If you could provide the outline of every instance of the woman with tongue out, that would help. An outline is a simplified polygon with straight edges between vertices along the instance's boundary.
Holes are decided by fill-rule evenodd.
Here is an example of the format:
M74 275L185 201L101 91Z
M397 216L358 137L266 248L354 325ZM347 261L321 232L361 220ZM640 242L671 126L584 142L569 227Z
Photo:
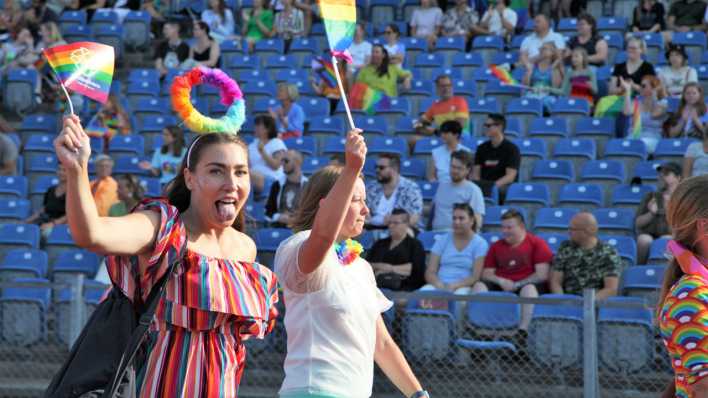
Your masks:
M178 260L174 273L168 276L167 285L151 323L146 344L146 361L136 365L136 397L236 397L245 362L244 340L250 337L263 338L273 327L277 313L274 306L278 299L275 276L265 267L255 263L256 249L254 242L244 233L244 206L250 190L247 147L235 134L206 134L197 136L190 146L177 176L167 187L167 199L142 201L132 213L122 217L99 217L90 191L88 177L89 139L76 116L65 118L62 132L55 141L55 150L67 174L67 218L74 239L79 246L107 255L107 269L114 286L133 301L147 299L151 289L164 275L169 265Z
M283 242L277 250L274 263L283 290L286 307L285 324L287 335L287 355L284 365L286 376L280 391L280 397L297 398L362 398L371 396L373 380L373 362L377 364L406 397L428 397L411 370L400 350L389 334L380 314L393 306L377 287L371 266L360 256L361 245L351 239L361 234L368 209L365 203L366 195L361 173L365 160L367 148L359 130L352 130L346 137L344 167L328 166L316 172L305 186L293 223L294 235Z

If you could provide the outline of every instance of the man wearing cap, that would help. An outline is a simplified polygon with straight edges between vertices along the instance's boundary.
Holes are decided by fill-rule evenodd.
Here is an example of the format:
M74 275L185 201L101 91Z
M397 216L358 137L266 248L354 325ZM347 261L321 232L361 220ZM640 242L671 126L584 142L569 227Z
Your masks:
M111 176L114 163L113 159L109 155L101 154L96 157L95 164L96 178L90 182L90 188L95 201L99 216L108 216L109 209L114 204L118 202L118 194L117 196L118 185L115 179Z
M635 221L635 227L637 234L637 240L638 264L646 264L649 255L652 242L656 239L663 237L670 237L671 231L666 219L666 205L674 191L679 184L682 178L682 170L681 166L674 162L668 162L658 167L657 170L659 174L658 189L656 192L649 192L644 196L637 209Z

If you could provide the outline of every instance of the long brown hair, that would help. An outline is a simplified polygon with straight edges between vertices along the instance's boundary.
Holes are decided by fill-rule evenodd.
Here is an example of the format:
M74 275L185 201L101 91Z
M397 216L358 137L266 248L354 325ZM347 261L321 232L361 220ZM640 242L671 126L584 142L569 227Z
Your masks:
M181 129L177 126L168 126L164 129L173 137L172 150L172 155L176 157L181 156L183 149L185 145L184 134ZM170 147L164 143L161 147L160 152L163 154L168 154Z
M708 203L705 199L708 195L708 174L689 178L681 182L672 195L666 209L667 221L672 231L673 239L695 253L696 234L697 228L696 224L698 219L708 218ZM676 260L672 259L666 270L660 296L660 301L656 311L660 311L666 296L671 288L684 274Z
M316 214L319 208L320 201L325 197L333 187L343 170L343 166L328 165L315 172L309 179L304 187L301 195L300 202L295 212L292 224L292 228L294 232L298 232L311 229L313 225Z
M683 111L687 104L685 98L685 94L687 90L692 87L698 90L700 98L698 102L695 106L700 117L706 113L706 106L704 100L704 91L702 86L696 82L687 82L684 86L680 100L679 107L677 111L677 115L682 115Z
M234 134L214 133L209 133L196 136L191 143L187 152L182 161L179 172L176 176L168 185L165 190L169 203L177 208L181 214L189 208L191 201L191 192L187 187L183 170L188 169L192 172L194 172L204 150L210 146L220 144L236 144L242 148L248 157L248 147L243 141ZM240 232L245 232L245 206L243 206L239 212L232 226L235 229ZM189 158L189 165L187 162Z

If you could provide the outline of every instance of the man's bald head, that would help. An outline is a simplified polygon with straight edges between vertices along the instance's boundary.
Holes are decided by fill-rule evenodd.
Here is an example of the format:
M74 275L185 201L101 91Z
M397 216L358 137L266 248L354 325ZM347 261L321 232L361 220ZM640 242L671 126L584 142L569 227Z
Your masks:
M597 221L593 214L588 212L580 212L571 219L569 227L569 232L571 240L577 244L583 246L591 245L598 233L598 226Z
M303 162L303 157L302 153L296 150L292 149L291 149L287 151L288 156L291 161L295 161L298 166L301 166Z

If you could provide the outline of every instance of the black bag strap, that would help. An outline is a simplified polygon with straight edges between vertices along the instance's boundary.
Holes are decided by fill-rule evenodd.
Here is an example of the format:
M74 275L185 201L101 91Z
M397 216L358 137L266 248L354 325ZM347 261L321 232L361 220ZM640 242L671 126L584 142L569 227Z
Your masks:
M177 265L181 262L186 250L187 239L180 248L179 254L176 260L171 263L161 281L153 287L145 303L144 310L139 318L138 324L132 334L121 358L111 383L105 388L101 398L114 398L122 380L133 361L148 332L149 326L154 316L158 303L163 295L169 279L173 273Z

